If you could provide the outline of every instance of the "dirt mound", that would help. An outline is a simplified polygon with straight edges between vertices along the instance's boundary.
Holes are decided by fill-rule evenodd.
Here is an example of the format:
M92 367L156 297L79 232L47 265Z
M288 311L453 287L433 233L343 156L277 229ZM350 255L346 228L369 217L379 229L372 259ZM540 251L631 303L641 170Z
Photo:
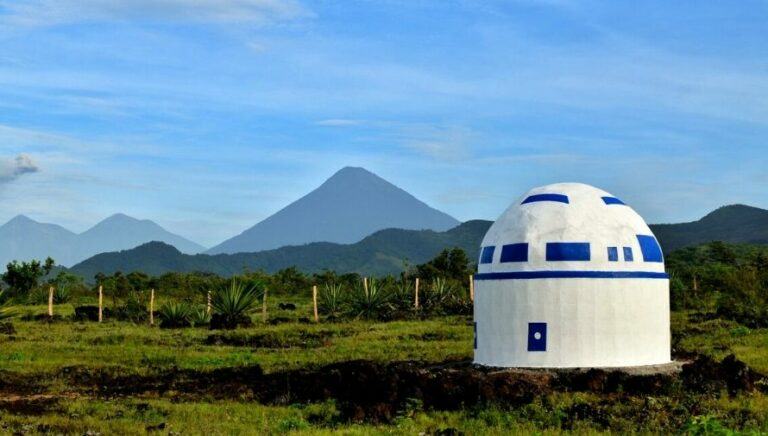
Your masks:
M334 334L328 331L322 331L314 332L300 331L296 334L284 335L280 335L272 333L246 333L212 334L208 336L204 342L207 345L222 345L257 348L315 348L327 345Z
M335 400L341 419L362 422L389 422L416 403L427 409L452 410L490 403L515 407L531 403L537 398L554 391L581 391L623 396L637 396L677 394L682 387L688 391L718 393L726 389L731 395L765 386L765 377L748 368L745 364L730 356L719 362L703 356L685 365L680 373L672 371L655 373L619 369L561 370L499 369L476 366L466 361L451 361L435 364L414 361L383 363L362 360L342 362L320 367L265 374L259 366L225 368L204 372L174 368L161 370L149 375L124 374L122 368L96 368L74 367L64 368L57 376L82 393L109 397L120 396L172 394L176 399L209 398L249 400L278 405ZM568 413L576 421L582 416L599 417L602 410L576 404Z
M697 392L706 393L717 393L725 389L733 396L740 392L755 390L756 386L761 386L764 391L767 378L748 367L745 363L738 360L735 355L731 354L718 363L709 356L699 356L692 362L683 367L682 380L686 389Z

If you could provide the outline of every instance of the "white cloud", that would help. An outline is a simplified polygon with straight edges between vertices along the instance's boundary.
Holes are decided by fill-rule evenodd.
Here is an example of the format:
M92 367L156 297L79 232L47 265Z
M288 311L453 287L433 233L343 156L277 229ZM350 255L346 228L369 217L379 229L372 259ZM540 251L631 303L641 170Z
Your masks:
M0 183L3 184L13 181L25 174L38 172L39 168L32 159L31 157L25 154L21 154L11 161L4 161L0 162Z
M327 119L319 121L314 124L319 126L334 127L341 127L354 126L362 124L363 122L362 120L348 119Z
M52 25L81 22L121 21L144 20L159 22L199 22L264 24L275 21L279 21L311 16L311 13L295 0L102 0L0 0L0 10L5 12L5 22L9 24L24 25Z

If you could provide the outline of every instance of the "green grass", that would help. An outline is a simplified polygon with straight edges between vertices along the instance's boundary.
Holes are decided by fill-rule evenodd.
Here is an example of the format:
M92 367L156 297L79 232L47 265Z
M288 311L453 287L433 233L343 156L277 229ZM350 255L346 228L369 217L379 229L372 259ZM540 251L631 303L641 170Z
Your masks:
M64 321L51 323L14 320L17 333L12 337L0 334L0 370L46 379L46 394L54 398L39 412L21 412L5 406L0 393L0 433L51 431L55 433L83 434L89 431L105 434L145 434L148 427L164 424L163 435L171 431L183 434L327 434L339 432L347 434L431 434L441 429L455 428L468 434L591 433L710 431L732 428L759 433L768 432L768 396L761 394L698 396L687 395L652 397L555 392L536 398L532 403L515 407L490 406L454 411L423 411L417 404L402 411L392 424L382 425L341 422L333 402L276 406L234 400L178 399L171 393L155 396L109 399L78 396L51 375L66 367L117 368L121 374L144 374L163 369L178 368L201 370L258 364L267 372L313 367L356 359L366 359L382 362L409 360L432 362L472 358L472 328L464 316L382 323L366 321L300 323L296 321L312 314L308 301L299 301L298 311L279 311L277 303L291 300L279 298L269 306L270 317L284 317L294 321L275 325L262 324L260 312L254 313L255 327L228 332L191 328L171 330L110 320L102 323ZM762 373L768 373L768 329L746 329L736 323L720 320L691 322L687 313L673 313L672 327L678 348L701 353L720 358L732 353ZM244 341L263 341L274 346L264 347L207 344L207 337L213 333ZM20 307L21 313L46 313L46 306ZM56 313L68 316L74 311L72 305L56 306Z

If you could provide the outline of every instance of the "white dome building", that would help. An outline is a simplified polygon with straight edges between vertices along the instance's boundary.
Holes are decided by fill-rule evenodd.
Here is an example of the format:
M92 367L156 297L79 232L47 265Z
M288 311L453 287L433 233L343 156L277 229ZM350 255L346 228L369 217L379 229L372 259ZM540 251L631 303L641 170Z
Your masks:
M483 239L475 282L475 363L499 367L535 367L558 368L581 367L622 367L670 363L669 283L660 247L648 226L637 213L611 194L588 185L575 183L561 183L534 188L509 207L491 227Z

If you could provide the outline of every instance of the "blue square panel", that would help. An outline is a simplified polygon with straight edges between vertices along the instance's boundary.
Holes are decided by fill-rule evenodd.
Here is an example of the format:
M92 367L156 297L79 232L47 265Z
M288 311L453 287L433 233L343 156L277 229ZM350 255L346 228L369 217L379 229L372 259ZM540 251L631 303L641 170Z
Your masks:
M528 324L528 351L546 351L547 337L547 324L542 322L533 322Z
M516 243L514 244L503 245L502 248L500 261L501 263L514 262L528 262L528 243Z
M612 262L614 262L618 261L618 251L617 247L609 247L607 248L608 256L608 260Z
M625 247L623 248L624 256L624 260L628 262L632 262L634 260L633 257L633 252L631 247Z
M495 246L487 246L482 248L481 253L480 260L480 264L487 264L492 263L495 249Z

